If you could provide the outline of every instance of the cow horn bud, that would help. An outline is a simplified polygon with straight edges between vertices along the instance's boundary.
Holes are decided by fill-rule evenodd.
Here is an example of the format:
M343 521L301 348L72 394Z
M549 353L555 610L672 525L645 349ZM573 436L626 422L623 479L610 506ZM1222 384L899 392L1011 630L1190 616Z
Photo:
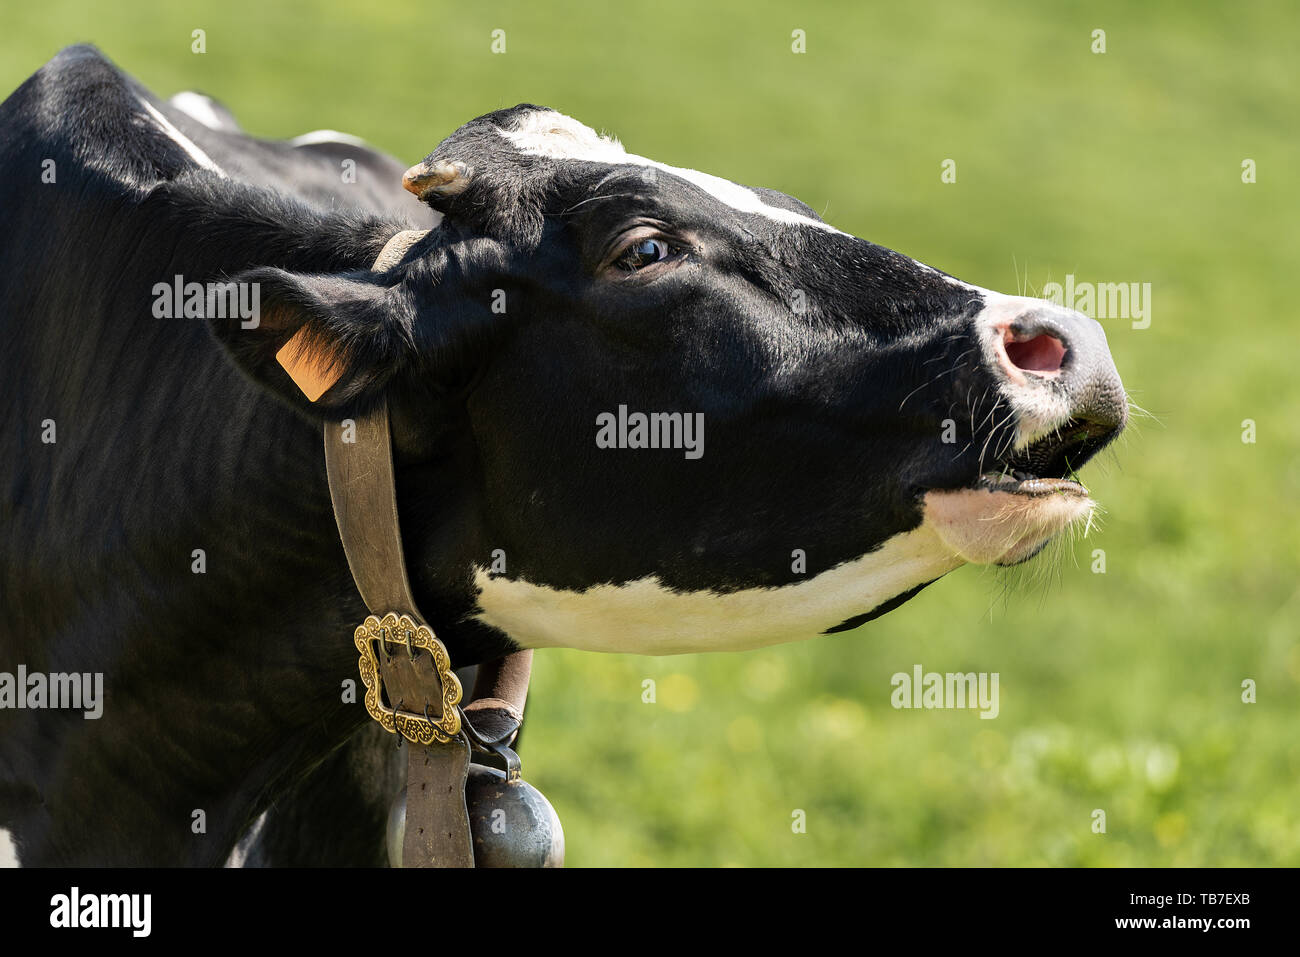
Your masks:
M403 177L403 187L425 202L442 197L451 197L460 193L470 184L471 172L465 163L436 160L419 163L407 170Z

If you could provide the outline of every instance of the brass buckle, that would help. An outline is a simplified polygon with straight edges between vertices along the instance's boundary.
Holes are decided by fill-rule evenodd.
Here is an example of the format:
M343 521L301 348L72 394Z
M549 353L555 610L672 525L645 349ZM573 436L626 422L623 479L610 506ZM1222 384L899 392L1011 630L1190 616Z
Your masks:
M364 700L368 712L387 732L400 734L411 742L427 746L435 742L446 743L456 738L461 730L459 703L462 697L462 685L451 669L449 655L445 647L427 625L418 624L408 615L389 612L381 619L371 614L354 632L354 643L360 653L359 671L366 688ZM432 656L442 687L441 717L432 720L424 714L397 709L386 702L375 649L375 642L407 646L408 651L422 649L429 651Z

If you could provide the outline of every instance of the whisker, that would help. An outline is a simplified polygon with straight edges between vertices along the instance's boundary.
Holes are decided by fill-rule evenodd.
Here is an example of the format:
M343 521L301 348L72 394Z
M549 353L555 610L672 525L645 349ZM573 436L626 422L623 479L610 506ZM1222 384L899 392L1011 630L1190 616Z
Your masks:
M954 374L958 369L958 365L963 357L972 350L968 349L959 356L954 362L952 368L942 370L931 379L923 383L907 395L900 404L899 411L901 412L906 402L915 394L946 375Z

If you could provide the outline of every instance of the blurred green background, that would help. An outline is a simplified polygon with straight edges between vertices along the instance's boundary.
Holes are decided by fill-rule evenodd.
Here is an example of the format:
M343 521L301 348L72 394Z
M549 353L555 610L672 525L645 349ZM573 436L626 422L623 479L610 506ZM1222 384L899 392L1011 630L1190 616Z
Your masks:
M89 40L160 95L195 88L225 101L252 134L286 137L323 126L352 132L412 163L468 118L525 100L551 106L621 137L631 151L799 196L838 226L992 289L1033 292L1051 280L1152 283L1151 328L1104 321L1115 358L1135 401L1156 417L1138 419L1117 451L1084 471L1106 511L1100 528L1015 572L965 567L889 616L848 634L743 654L648 658L551 651L539 654L524 753L529 778L549 795L567 828L570 865L1199 865L1300 864L1300 644L1300 393L1295 322L1300 105L1294 55L1300 11L1293 3L1008 3L649 4L330 2L97 3L45 0L7 4L0 33L0 83L6 94L65 44ZM890 676L920 663L929 671L999 671L1002 713L993 721L969 711L894 711ZM206 30L207 53L191 53L191 30ZM956 160L957 183L940 183L940 163ZM1241 163L1256 160L1258 183L1242 184ZM1241 702L1245 678L1258 682L1258 703ZM1091 832L1094 808L1106 810L1107 834ZM492 30L505 30L506 53L490 52ZM792 53L792 30L805 30L807 53ZM1242 443L1242 420L1255 420L1258 441ZM1106 30L1106 53L1091 53L1094 29ZM792 833L793 810L806 811L807 833ZM646 678L657 682L657 703L641 701ZM1105 549L1106 573L1093 573L1093 549Z

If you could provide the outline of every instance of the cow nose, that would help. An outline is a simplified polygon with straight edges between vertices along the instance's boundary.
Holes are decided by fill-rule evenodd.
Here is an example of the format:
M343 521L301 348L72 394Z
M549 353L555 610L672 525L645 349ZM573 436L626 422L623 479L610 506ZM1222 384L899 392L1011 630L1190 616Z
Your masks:
M1042 300L1001 296L985 308L978 321L988 364L1001 373L1003 392L1021 414L1023 430L1027 433L1058 427L1070 419L1088 423L1094 437L1108 436L1123 428L1127 418L1126 396L1100 323L1084 315Z

